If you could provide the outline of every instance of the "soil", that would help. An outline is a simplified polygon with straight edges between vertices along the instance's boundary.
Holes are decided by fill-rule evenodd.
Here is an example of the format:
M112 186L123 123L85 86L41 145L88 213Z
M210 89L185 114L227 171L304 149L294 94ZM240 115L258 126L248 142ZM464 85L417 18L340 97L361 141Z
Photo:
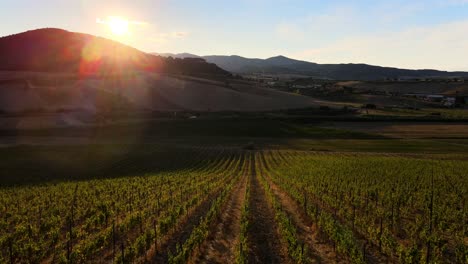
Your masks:
M292 263L288 257L286 249L282 245L282 244L275 219L273 208L270 207L266 197L265 191L259 181L258 176L254 168L255 164L253 160L252 165L251 181L250 212L250 224L248 240L251 245L251 247L248 258L248 263Z
M169 252L175 253L177 244L183 245L181 244L188 239L194 228L200 223L200 219L205 216L211 206L211 202L214 198L218 196L222 189L219 189L212 195L191 212L187 218L183 219L181 223L177 225L178 227L169 234L166 239L164 239L158 243L158 248L156 251L153 247L148 253L150 259L151 259L150 263L167 263Z
M244 174L236 186L232 191L222 213L216 222L212 226L210 234L208 238L201 247L200 251L196 252L194 257L192 259L191 263L235 263L236 253L238 246L239 240L242 209L245 202L245 195L247 184L248 175Z

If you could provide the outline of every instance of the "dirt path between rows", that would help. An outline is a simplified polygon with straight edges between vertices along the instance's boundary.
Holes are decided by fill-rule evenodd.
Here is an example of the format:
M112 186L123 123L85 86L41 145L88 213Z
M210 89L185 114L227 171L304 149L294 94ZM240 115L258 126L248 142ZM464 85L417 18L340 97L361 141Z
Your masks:
M279 186L275 184L269 176L265 177L274 193L281 203L283 207L292 218L293 222L298 229L298 236L309 245L309 248L313 250L320 259L322 263L348 263L349 261L338 255L329 243L326 238L320 236L320 232L319 228L313 220L308 216L300 205ZM361 243L365 244L366 248L366 252L365 259L367 263L388 263L389 259L385 256L379 253L378 249L367 243L360 233L354 231L356 236ZM311 203L322 204L321 209L333 214L333 208L326 206L323 202L314 200L312 196L308 198L314 201ZM265 160L262 153L262 163L266 166L266 170L269 170ZM343 225L344 219L337 218ZM287 163L287 159L283 156L280 157Z
M210 234L206 241L201 246L199 251L198 251L189 263L235 263L236 257L236 251L238 247L239 239L242 210L245 200L245 194L247 186L248 174L245 170L236 186L231 192L229 199L223 208L224 210L216 222L212 225Z
M211 205L212 200L214 199L221 193L222 189L220 188L211 195L198 206L189 213L187 217L177 224L177 230L174 230L168 234L166 238L163 241L159 242L157 251L156 252L153 246L148 255L150 260L151 261L145 260L140 262L147 263L167 263L169 254L169 252L175 253L177 244L182 245L184 241L186 241L192 232L193 229L200 223L200 219L205 216L209 209Z
M310 251L309 260L310 258L310 263L350 263L337 255L333 247L326 242L320 235L318 227L313 222L311 218L306 215L301 207L279 187L275 184L266 176L265 178L268 182L273 193L281 204L283 209L290 218L297 231L297 236L299 240L305 243Z
M272 208L270 207L266 197L265 191L259 181L258 176L255 170L255 159L253 155L251 158L251 171L250 175L251 179L250 210L249 216L250 226L248 232L248 241L251 246L248 257L248 263L267 263L271 264L276 263L292 263L287 254L287 250L282 245L275 220L275 216Z

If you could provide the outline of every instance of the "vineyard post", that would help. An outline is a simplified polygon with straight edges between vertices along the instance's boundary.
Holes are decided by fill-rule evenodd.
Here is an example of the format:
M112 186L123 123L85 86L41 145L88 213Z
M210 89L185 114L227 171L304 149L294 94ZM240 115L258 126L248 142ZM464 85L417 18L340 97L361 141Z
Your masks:
M181 194L181 198L184 194L182 191L182 185L179 185L179 193Z
M39 207L38 222L38 226L40 227L41 226L42 218L42 208L40 205Z
M304 210L307 215L307 194L305 190L305 187L303 187L304 204Z
M377 208L378 204L379 196L379 191L378 190L376 192L376 196L375 205Z
M70 252L71 254L70 249L70 240L68 240L67 243L67 260L70 261Z
M432 248L431 242L432 238L433 220L433 215L434 195L434 162L432 159L431 164L431 193L429 209L430 210L429 214L430 219L429 220L429 237L427 243L427 248L426 263L430 263L431 254Z
M73 237L72 227L74 218L74 209L76 202L77 196L78 184L76 184L73 197L71 209L71 215L68 219L69 227L69 239L67 245L67 257L68 261L71 261L70 256L71 258L71 253L73 249L72 241Z
M121 245L121 254L122 264L126 263L125 262L125 255L124 248L125 250L124 246L124 242L122 240Z
M332 238L333 251L334 249L335 255L335 259L338 260L338 254L336 244L336 243Z
M130 214L133 214L133 195L131 195L130 198L129 206L130 212Z
M158 239L158 236L156 224L156 220L153 220L153 227L155 235L155 252L157 252L158 247L157 243Z
M169 192L170 190L170 196L171 204L173 207L174 202L173 204L174 200L173 202L173 195L172 188L170 188Z
M393 231L394 221L394 203L393 192L392 190L391 197L391 221L390 226L391 224L391 228Z
M160 215L160 199L161 193L158 194L157 203L157 212L159 218Z
M33 263L32 258L32 248L30 244L28 246L28 257L29 263Z
M115 259L116 243L115 225L115 221L114 219L112 225L112 229L113 245L113 259Z
M368 210L369 196L368 198L369 194L367 190L365 198L365 211L367 217L368 214Z
M462 200L462 207L461 207L463 211L462 219L462 221L464 221L463 219L467 219L466 216L467 210L465 210L465 205L466 203L464 197ZM463 226L462 229L463 227L462 231L462 234L466 234L466 224L461 225Z
M352 226L353 230L355 230L356 211L356 207L354 203L353 204L353 215L352 219L353 217Z
M33 239L32 238L32 229L31 224L28 224L28 234L29 238Z
M365 263L367 258L366 255L367 240L363 245L363 250L362 248L363 254L362 252L363 256Z
M243 243L241 240L240 245L240 255L243 260Z
M381 214L380 219L380 224L379 239L379 250L382 251L382 243L383 227L383 217Z
M13 264L14 263L13 256L13 240L11 236L8 240L9 254L10 260L10 264Z
M301 259L304 259L304 244L302 241L301 246Z
M143 222L141 214L141 209L138 214L139 225L140 233L141 235L143 232Z

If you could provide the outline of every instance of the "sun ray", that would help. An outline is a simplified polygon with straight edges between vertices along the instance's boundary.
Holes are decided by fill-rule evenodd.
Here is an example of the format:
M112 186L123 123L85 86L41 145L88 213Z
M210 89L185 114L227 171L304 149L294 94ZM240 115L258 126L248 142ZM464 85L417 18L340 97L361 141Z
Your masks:
M112 33L118 36L121 36L128 33L129 31L129 21L123 18L119 17L108 17L107 21L107 25L108 25Z

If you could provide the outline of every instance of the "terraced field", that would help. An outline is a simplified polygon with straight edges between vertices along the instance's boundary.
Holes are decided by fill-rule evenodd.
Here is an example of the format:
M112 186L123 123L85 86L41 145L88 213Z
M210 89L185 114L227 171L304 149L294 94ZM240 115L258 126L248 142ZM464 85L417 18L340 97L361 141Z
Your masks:
M411 156L395 154L335 153L289 150L247 150L240 148L211 147L175 148L171 150L152 149L144 152L138 158L124 157L101 173L111 173L88 179L57 180L29 185L19 184L0 188L0 263L260 263L466 263L468 259L468 174L468 161L452 159L433 159L429 156Z

